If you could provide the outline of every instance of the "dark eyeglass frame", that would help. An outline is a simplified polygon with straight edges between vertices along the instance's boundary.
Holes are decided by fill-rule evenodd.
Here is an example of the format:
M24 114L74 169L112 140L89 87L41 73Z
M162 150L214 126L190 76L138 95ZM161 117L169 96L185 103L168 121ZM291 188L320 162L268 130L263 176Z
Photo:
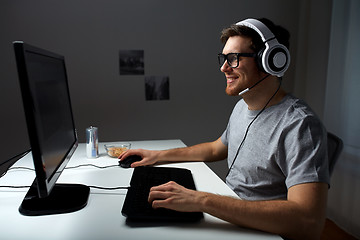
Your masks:
M239 58L242 57L256 57L257 54L255 53L231 53L225 54L219 53L218 56L218 60L221 67L224 63L226 61L229 67L233 68L237 68L239 64ZM236 56L237 63L236 66L232 66L230 62L229 61L228 56L235 54Z

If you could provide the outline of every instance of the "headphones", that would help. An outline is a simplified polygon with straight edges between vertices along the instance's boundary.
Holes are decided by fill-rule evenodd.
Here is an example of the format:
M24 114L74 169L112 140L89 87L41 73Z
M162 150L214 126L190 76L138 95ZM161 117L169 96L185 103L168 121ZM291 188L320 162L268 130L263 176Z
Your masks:
M290 62L290 54L288 49L283 45L278 42L274 34L270 30L267 26L260 21L255 19L246 19L235 24L241 26L245 26L253 29L260 35L262 40L265 45L265 47L257 53L257 58L260 66L263 70L271 75L274 75L278 77L282 77L289 66Z

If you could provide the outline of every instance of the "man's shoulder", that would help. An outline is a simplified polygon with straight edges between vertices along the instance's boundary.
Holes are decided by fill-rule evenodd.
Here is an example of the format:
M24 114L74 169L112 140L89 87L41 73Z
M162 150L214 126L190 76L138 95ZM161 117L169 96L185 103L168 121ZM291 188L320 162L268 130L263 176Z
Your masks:
M308 128L312 129L312 132L318 134L323 131L324 127L322 122L315 112L311 108L306 102L300 99L290 95L286 101L285 106L279 114L279 122L281 122L285 130L287 128L289 132L298 131Z
M278 111L286 112L288 114L297 116L301 118L311 116L317 117L315 113L312 109L305 101L290 94L289 94L284 97L283 101L279 105Z

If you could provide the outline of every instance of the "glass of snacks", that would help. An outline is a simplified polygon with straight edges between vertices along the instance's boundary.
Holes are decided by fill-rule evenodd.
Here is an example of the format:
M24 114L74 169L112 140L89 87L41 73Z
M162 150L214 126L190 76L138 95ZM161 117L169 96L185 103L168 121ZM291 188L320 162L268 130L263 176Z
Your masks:
M105 144L104 146L106 151L109 156L114 158L118 158L121 154L129 149L130 149L131 145L130 143L116 143L112 144Z

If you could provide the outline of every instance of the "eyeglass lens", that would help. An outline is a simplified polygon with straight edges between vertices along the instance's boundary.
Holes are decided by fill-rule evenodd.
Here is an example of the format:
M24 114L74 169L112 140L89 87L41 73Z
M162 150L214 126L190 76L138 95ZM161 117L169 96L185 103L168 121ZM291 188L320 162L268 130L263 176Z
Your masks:
M236 53L230 53L226 55L223 54L219 54L218 56L219 64L222 65L224 64L225 60L226 60L229 66L233 68L237 67L238 65L238 57Z
M226 54L219 53L218 56L219 64L222 66L226 60L228 64L231 68L235 68L238 67L239 63L239 57L256 57L256 53L231 53L224 55Z

